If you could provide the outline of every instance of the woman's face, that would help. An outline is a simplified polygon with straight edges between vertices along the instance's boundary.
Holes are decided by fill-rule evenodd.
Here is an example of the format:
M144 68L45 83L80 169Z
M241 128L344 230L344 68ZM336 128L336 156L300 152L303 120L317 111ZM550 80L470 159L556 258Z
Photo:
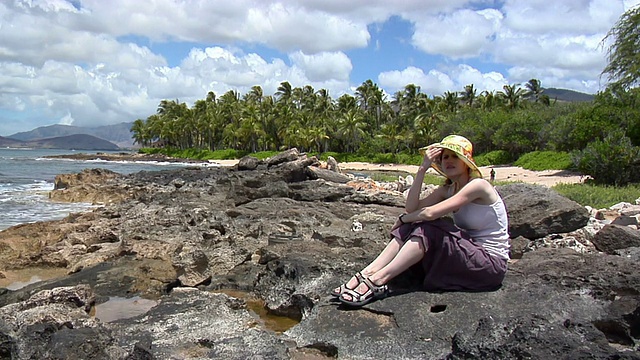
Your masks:
M468 171L468 166L460 159L458 157L455 152L447 149L443 149L441 156L441 168L445 174L449 177L456 176Z

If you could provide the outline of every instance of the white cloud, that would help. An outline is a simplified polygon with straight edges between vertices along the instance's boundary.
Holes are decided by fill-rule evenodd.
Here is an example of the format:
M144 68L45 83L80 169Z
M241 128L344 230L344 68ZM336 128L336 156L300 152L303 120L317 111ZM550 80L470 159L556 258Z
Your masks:
M470 83L478 89L501 89L504 84L523 83L532 78L540 79L544 87L562 87L593 93L601 89L599 75L607 61L600 41L623 11L639 4L640 0L567 0L552 2L537 0L476 1L468 0L184 0L109 0L13 0L0 3L0 115L12 114L0 129L0 134L9 134L5 123L11 123L16 131L30 130L39 118L43 123L72 121L76 125L102 125L144 118L153 113L161 99L176 99L190 103L212 91L219 95L231 89L245 93L254 85L262 86L264 94L273 94L281 82L288 81L293 85L327 89L334 98L354 88L354 73L370 62L384 72L366 74L388 92L398 91L411 82L427 93L439 96L446 91L460 91ZM401 63L379 64L385 53L395 51L389 43L401 36L416 49ZM408 34L393 33L386 39L380 31L393 31L386 22L392 15L409 23ZM181 42L183 53L169 53L165 41Z
M401 71L391 71L381 73L378 77L378 83L384 88L389 90L393 93L403 89L408 84L412 84L420 86L422 92L431 95L440 95L446 91L451 91L454 85L452 79L446 74L436 70L432 70L425 74L422 69L410 66Z
M415 46L427 53L447 56L455 59L480 55L484 47L488 45L496 30L497 24L501 18L501 14L493 10L478 11L460 10L448 15L440 15L424 18L417 22L412 40Z
M484 73L468 65L461 65L447 69L446 72L436 70L432 70L425 74L421 69L413 67L408 67L401 71L391 71L380 74L378 79L380 84L384 87L391 89L395 92L404 88L404 86L411 83L420 86L422 92L432 96L440 96L449 91L454 92L463 90L466 85L472 85L480 92L485 90L492 91L501 90L504 85L509 83L502 74L495 72Z
M602 0L565 0L561 1L531 0L526 1L516 0L507 0L502 10L506 13L505 26L512 30L529 34L546 34L551 33L576 34L583 34L606 33L624 10L623 5L620 1Z
M324 81L330 79L341 81L348 82L350 73L352 69L352 65L350 60L343 52L329 53L325 52L314 55L307 55L300 51L290 54L289 56L295 66L299 67L311 81Z

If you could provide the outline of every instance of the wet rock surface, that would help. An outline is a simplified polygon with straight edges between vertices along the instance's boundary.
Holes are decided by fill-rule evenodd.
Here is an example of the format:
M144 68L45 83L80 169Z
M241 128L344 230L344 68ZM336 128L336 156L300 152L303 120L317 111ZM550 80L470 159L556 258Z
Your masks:
M388 231L405 203L401 192L365 189L342 182L342 176L315 169L319 162L291 150L267 161L246 158L232 168L195 168L121 175L91 173L90 185L71 176L51 195L76 201L83 196L114 200L91 212L72 215L61 221L22 225L0 232L0 272L30 267L66 268L68 276L0 292L0 358L25 359L52 359L73 358L110 359L259 358L272 359L317 358L476 359L545 358L640 359L640 273L637 269L637 245L628 230L605 233L610 254L601 253L591 242L601 227L594 227L588 211L546 188L517 183L498 187L509 211L511 236L518 239L518 259L511 264L502 289L483 293L426 293L413 288L410 272L392 282L393 295L359 309L346 308L327 294L374 258L389 240ZM92 315L92 308L114 297L140 296L158 301L155 307L143 314L104 323ZM268 330L242 299L216 292L221 289L241 290L263 299L270 313L298 319L299 324L282 333Z

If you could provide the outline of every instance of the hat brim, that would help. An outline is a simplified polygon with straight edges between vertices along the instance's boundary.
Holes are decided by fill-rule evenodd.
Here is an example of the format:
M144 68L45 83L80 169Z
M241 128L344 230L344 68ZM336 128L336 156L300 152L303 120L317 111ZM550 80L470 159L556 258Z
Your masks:
M453 152L471 169L470 176L472 178L483 178L482 173L476 164L458 151L458 150L446 144L439 143L435 143L428 146L419 149L419 153L424 156L426 152L429 148L435 147L443 149L447 149ZM447 177L439 164L432 162L431 167L437 171L440 174Z

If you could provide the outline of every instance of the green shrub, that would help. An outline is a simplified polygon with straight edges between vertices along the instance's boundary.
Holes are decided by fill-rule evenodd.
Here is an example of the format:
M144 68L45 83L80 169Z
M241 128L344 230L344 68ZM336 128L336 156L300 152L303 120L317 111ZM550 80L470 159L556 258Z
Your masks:
M318 159L322 161L326 161L328 158L330 156L337 160L339 154L336 152L322 152L324 153L316 154L311 154L309 155L316 156L317 156Z
M592 177L595 184L622 186L634 182L638 182L640 173L640 147L633 146L630 139L625 135L623 130L618 129L611 132L602 140L597 140L588 144L585 149L574 153L573 157L579 171Z
M259 152L258 152L250 154L250 156L257 158L261 160L264 160L270 157L272 157L280 153L279 151L261 151Z
M551 170L568 170L574 168L572 158L571 160L571 155L565 152L545 151L535 151L522 155L513 165L522 167L522 168L534 171Z
M513 162L512 154L507 151L503 150L495 150L478 156L473 158L478 166L502 165L508 164Z
M397 158L396 154L390 153L378 153L380 154L375 154L370 162L380 164L386 164L397 163Z
M138 153L143 154L159 154L163 153L164 148L140 148L138 151Z
M559 184L551 187L556 191L562 195L584 206L590 206L597 209L608 208L620 202L625 202L634 203L635 199L640 198L640 185L636 184L619 187L605 185L585 184Z
M419 154L414 154L400 153L398 154L397 155L397 163L400 164L414 165L418 166L422 163L423 159L423 156Z

